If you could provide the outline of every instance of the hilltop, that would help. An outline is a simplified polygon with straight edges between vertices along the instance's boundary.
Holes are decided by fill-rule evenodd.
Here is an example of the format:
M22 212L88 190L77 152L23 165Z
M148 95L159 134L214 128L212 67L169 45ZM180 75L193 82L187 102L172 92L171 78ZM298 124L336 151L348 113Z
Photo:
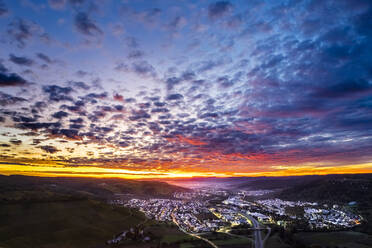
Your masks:
M347 203L353 201L364 203L372 202L372 174L359 174L357 175L331 175L314 177L313 180L305 180L285 189L278 194L279 198L291 200L299 200L314 201L338 203Z
M164 182L117 179L78 178L60 177L55 178L22 176L17 175L9 176L4 176L0 175L0 202L35 201L60 201L86 198L105 199L110 198L117 194L130 194L143 197L170 197L174 192L187 191L187 189L180 187L168 184Z

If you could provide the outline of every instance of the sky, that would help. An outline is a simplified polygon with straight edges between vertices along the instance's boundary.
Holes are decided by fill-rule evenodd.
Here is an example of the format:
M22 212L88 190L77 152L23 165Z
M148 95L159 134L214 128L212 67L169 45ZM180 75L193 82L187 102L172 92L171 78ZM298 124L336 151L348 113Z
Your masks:
M42 176L69 176L147 178L205 176L273 176L338 173L372 173L372 2L368 0L290 0L286 1L272 0L229 1L117 0L0 0L0 175L18 174Z

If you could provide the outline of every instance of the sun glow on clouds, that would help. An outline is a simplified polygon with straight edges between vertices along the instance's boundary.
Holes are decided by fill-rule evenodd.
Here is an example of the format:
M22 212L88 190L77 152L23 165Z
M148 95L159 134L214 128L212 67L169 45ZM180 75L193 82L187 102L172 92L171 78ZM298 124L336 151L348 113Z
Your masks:
M57 177L61 176L76 177L123 178L128 179L137 179L172 178L208 177L237 177L276 176L294 176L314 174L320 175L333 174L343 174L348 173L352 174L357 173L372 173L372 163L347 165L335 167L329 166L324 167L302 166L291 167L287 166L274 166L265 172L258 171L256 172L247 172L225 171L217 172L204 170L199 172L193 171L181 171L177 170L171 171L143 170L131 170L115 168L106 168L91 166L87 166L71 167L58 164L31 165L10 163L8 164L0 163L0 168L1 174L8 175L18 174L32 176Z

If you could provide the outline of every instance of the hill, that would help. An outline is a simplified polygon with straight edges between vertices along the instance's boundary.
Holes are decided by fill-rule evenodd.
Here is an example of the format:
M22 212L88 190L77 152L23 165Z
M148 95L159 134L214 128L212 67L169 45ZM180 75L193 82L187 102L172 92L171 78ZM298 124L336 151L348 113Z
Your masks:
M246 178L244 181L241 179L242 182L236 185L235 188L241 189L254 190L272 190L288 188L293 187L297 185L303 184L305 182L310 182L318 179L321 176L314 175L311 175L307 176L298 176L276 177L266 177Z
M0 202L37 201L35 202L46 201L61 201L86 198L106 199L112 197L116 194L130 194L142 197L169 197L175 192L186 191L187 189L161 182L151 181L144 181L117 179L76 178L55 178L20 176L4 176L0 175Z
M352 201L356 201L362 203L372 202L372 174L360 174L358 175L336 175L320 176L310 181L304 181L284 190L279 193L278 197L282 199L315 201L337 203L347 203Z
M25 247L93 247L99 245L104 245L106 241L116 234L142 222L145 218L141 213L124 208L115 207L99 202L88 200L74 200L76 201L30 203L4 204L0 205L0 247L15 247L20 248Z
M164 183L115 179L69 178L44 178L21 176L0 176L0 247L5 248L86 248L133 247L140 248L151 247L168 248L172 247L177 248L183 242L189 243L191 247L200 247L202 242L179 231L175 225L149 220L139 211L120 206L114 206L106 203L108 199L118 194L128 194L146 197L154 196L158 197L171 195L174 191L182 191L186 189ZM134 229L134 234L130 234L121 245L109 245L105 243L117 234ZM151 238L144 243L144 236ZM138 236L140 231L144 234Z

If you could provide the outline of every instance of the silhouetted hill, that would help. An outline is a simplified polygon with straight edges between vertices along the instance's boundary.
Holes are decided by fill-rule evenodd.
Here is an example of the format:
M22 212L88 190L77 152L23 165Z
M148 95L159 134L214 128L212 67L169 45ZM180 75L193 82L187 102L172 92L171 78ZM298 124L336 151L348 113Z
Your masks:
M358 175L338 175L318 176L315 180L307 181L281 191L278 197L282 199L295 200L322 201L325 202L337 202L344 203L352 201L363 202L372 202L372 174L360 174Z
M61 201L85 198L109 198L116 194L132 194L138 196L168 197L177 191L183 191L188 190L183 188L162 182L150 181L144 181L117 179L76 178L48 178L44 177L14 176L4 176L0 175L0 202L31 201Z
M240 189L257 190L271 190L287 188L293 187L297 185L303 184L305 182L309 182L317 180L317 179L322 176L315 175L311 175L307 176L298 176L276 177L264 177L250 178L246 178L243 182L243 178L241 183L236 185L236 188Z

